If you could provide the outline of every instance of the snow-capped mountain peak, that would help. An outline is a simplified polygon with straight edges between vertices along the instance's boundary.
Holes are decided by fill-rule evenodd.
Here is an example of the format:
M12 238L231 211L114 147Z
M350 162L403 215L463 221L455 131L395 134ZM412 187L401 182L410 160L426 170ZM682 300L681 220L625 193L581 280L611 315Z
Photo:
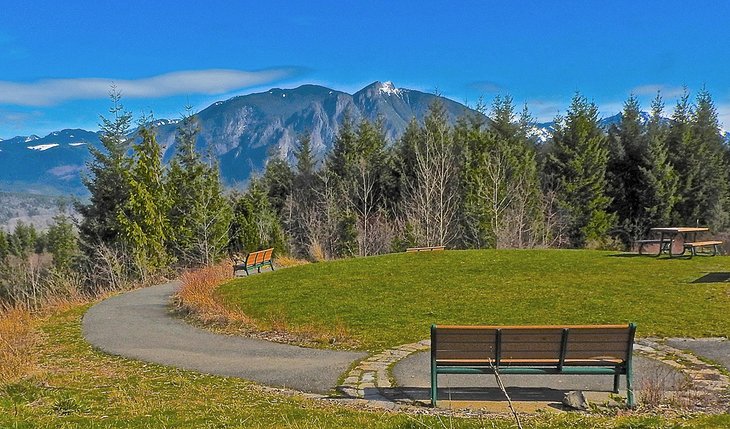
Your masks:
M398 96L402 95L402 89L396 88L392 81L386 81L379 85L378 91L382 93L388 95L393 95Z

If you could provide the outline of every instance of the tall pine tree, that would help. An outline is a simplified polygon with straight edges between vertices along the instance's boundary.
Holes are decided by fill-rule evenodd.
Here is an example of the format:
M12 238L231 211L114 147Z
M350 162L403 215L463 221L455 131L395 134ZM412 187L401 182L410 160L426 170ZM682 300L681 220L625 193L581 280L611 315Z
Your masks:
M644 221L646 226L664 226L671 225L675 206L678 201L678 175L670 160L669 150L667 144L668 127L662 116L664 105L661 97L658 93L652 104L651 117L647 125L646 134L646 142L647 146L640 169L641 176L640 185L640 198Z
M557 191L558 202L568 225L568 233L571 246L581 248L590 245L600 245L607 237L608 232L615 222L615 216L607 211L611 199L605 194L606 184L606 169L608 161L608 150L606 146L606 138L599 122L597 106L576 92L565 118L557 118L552 141L553 146L549 150L545 166L549 184Z
M101 117L100 131L100 139L103 149L99 149L89 146L92 159L87 164L89 174L82 179L90 194L88 203L76 203L76 210L83 216L79 226L79 236L83 251L89 256L93 255L97 244L116 245L119 241L120 227L117 216L122 207L126 205L130 196L130 191L126 184L126 173L131 165L131 159L128 155L130 142L128 138L132 117L131 112L125 111L121 101L121 93L113 87L110 94L112 104L109 118Z
M131 169L125 174L126 184L130 191L128 200L116 216L120 226L120 235L128 251L134 259L137 268L142 275L160 270L167 267L171 261L166 246L170 231L170 226L168 216L170 205L169 195L165 192L161 150L157 143L154 131L142 119L138 131L141 141L134 146L134 162Z
M613 199L609 210L618 216L618 225L623 233L619 236L627 245L645 235L648 226L641 198L644 187L642 181L642 169L645 169L646 134L642 120L639 100L632 94L624 104L619 123L611 126L608 132L609 161L607 167L607 194Z
M169 212L170 232L168 239L168 246L173 256L183 265L209 265L218 261L228 246L228 229L230 224L231 210L228 201L223 194L217 162L206 162L196 148L196 144L199 127L189 108L181 121L176 137L176 146L167 177L167 191L170 197L170 208Z

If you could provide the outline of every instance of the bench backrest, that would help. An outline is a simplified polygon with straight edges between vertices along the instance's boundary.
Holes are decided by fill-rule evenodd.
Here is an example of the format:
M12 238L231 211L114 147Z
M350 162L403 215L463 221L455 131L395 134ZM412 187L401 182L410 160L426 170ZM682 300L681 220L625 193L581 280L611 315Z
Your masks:
M431 333L432 356L435 360L454 363L475 363L492 361L496 365L518 361L525 364L542 362L561 365L580 360L596 360L621 363L628 360L632 349L635 330L635 324L623 325L559 326L432 326Z
M273 252L273 248L263 250L249 253L246 258L245 264L248 266L259 264L271 260L272 252Z

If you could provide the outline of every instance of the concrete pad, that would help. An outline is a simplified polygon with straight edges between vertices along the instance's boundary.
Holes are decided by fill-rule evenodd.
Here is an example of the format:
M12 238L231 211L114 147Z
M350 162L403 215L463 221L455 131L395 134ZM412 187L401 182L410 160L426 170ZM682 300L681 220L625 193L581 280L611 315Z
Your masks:
M610 400L613 386L613 376L603 375L505 375L500 376L516 409L522 412L534 412L539 409L562 409L561 403L565 393L572 390L582 390L589 402L604 403ZM438 404L440 408L475 408L498 412L509 411L507 402L502 391L498 388L494 375L473 375L445 374L439 376L439 400ZM398 386L397 393L393 389L385 393L400 396L400 399L409 399L426 404L430 403L430 353L426 351L412 354L394 365L392 372ZM679 390L686 381L686 376L675 369L661 362L634 355L634 369L635 391L640 390L646 384L659 384L667 391ZM620 395L625 396L625 377L621 376Z

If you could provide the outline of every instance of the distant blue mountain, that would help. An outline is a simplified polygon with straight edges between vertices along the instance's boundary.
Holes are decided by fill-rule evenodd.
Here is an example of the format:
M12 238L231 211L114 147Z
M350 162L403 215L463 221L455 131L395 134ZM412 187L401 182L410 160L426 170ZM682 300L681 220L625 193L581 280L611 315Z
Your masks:
M270 155L277 154L293 161L293 151L300 136L306 134L310 136L314 150L321 156L329 150L346 115L356 122L363 118L381 120L387 139L392 142L401 136L411 119L423 120L431 103L440 97L452 123L466 112L475 113L463 104L431 94L396 87L390 82L375 82L352 95L347 93L316 85L304 85L294 89L272 89L268 91L236 97L214 103L196 114L200 128L197 144L199 149L211 154L218 159L223 179L229 186L247 180L252 171L261 171ZM0 191L85 195L87 191L80 180L89 156L88 146L100 146L99 133L76 129L69 129L51 133L44 137L22 136L0 141ZM174 154L175 138L178 120L161 119L154 122L158 140L167 161ZM533 137L541 144L551 137L553 122L535 124L532 130ZM606 128L620 121L621 114L617 114L600 121ZM642 112L642 118L648 121L648 114ZM721 129L726 138L730 134Z
M0 191L25 192L41 194L82 194L86 192L81 182L81 173L89 156L88 146L100 146L98 133L77 129L68 129L51 133L43 138L34 135L18 137L0 141Z

